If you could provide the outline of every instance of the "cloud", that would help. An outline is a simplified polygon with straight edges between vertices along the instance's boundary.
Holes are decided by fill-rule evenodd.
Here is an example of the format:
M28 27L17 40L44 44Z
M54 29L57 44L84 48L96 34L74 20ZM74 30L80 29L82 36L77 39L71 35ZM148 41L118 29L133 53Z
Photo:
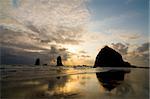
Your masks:
M149 42L145 43L138 47L137 50L140 54L141 53L149 51L149 43L147 43Z
M124 39L131 40L136 40L142 37L141 35L136 33L137 34L133 33L132 36L130 32L130 34L128 33L124 34L126 33L120 35L120 37Z
M85 58L89 58L91 56L87 55L81 55L81 57Z
M79 53L84 54L88 53L87 52L83 50L82 50L80 51L79 52Z
M71 0L73 1L67 0L37 0L23 0L19 1L14 0L13 3L14 6L14 2L16 6L17 3L17 7L13 8L13 6L10 5L4 6L7 8L12 8L6 11L7 13L6 18L8 15L11 19L15 20L26 28L26 29L38 34L41 40L47 42L51 42L53 41L57 43L77 44L81 41L79 38L82 34L84 31L84 26L86 23L88 19L89 15L88 9L86 7L85 2L87 1L83 0ZM8 3L10 1L4 1Z
M114 44L113 42L112 47L122 55L125 60L130 62L131 64L139 66L149 66L149 43L147 42L145 43L144 43L140 45L139 44L136 48L132 48L132 45L129 44L117 43ZM129 52L129 49L133 49L131 50Z
M39 39L36 39L34 34L31 34L24 31L15 31L11 29L1 26L0 27L0 34L2 38L0 41L2 47L3 46L11 47L15 48L19 48L23 50L43 50L47 48L44 48L44 45L40 44L38 40Z
M145 38L145 37L142 33L142 32L137 31L139 30L133 30L127 29L129 30L123 29L117 29L113 28L115 29L108 29L107 32L113 34L114 36L114 38L119 39L123 41L133 41L131 42L135 41L144 40Z
M129 45L128 44L116 43L112 43L112 47L116 50L123 55L127 54L128 52L128 47Z
M54 42L60 44L78 44L83 41L80 38L83 34L85 30L85 26L89 18L89 12L86 6L86 1L84 0L75 0L69 1L71 0L37 0L10 0L6 0L4 1L0 1L1 3L0 11L3 17L0 18L0 25L4 31L7 29L7 34L5 34L5 38L4 39L2 38L3 41L9 39L10 41L10 35L12 39L17 37L21 39L25 39L24 36L27 39L37 40L37 42L42 43L48 44L52 42ZM3 34L3 31L0 33ZM28 35L28 39L27 37L26 35Z
M61 56L63 61L67 61L68 57L69 59L71 54L70 55L66 48L59 48L55 45L52 45L50 51L49 50L50 62L51 64L55 64L56 62L57 57L60 56Z
M24 63L31 64L34 62L34 58L37 57L41 58L42 61L47 63L48 62L52 62L59 55L61 55L63 60L66 61L72 54L66 49L68 48L61 47L64 45L62 44L77 45L84 41L81 38L84 33L85 30L86 32L85 26L89 19L89 12L86 5L87 0L31 0L4 0L0 1L0 32L1 38L0 42L1 44L0 48L2 48L4 53L3 56L5 56L5 61L3 58L2 63ZM23 59L19 61L18 62L19 59Z
M1 60L1 64L34 64L35 58L40 57L41 60L41 57L39 56L43 56L43 57L46 55L35 52L26 52L19 49L9 48L5 47L1 47L1 53L0 57L2 57Z
M80 58L82 58L87 59L85 58L90 58L92 56L88 55L88 53L86 51L82 50L80 50L78 56Z
M135 50L135 52L137 56L142 58L144 62L145 61L149 61L149 43L147 42L145 43L144 43Z
M1 62L1 64L31 64L33 65L35 61L36 58L40 58L42 64L45 64L56 65L56 60L58 56L61 56L64 63L64 61L68 61L67 60L70 56L70 55L66 48L59 47L58 49L58 47L53 45L50 50L44 50L37 52L26 51L21 49L18 49L10 47L1 47L1 52L0 57L2 57Z

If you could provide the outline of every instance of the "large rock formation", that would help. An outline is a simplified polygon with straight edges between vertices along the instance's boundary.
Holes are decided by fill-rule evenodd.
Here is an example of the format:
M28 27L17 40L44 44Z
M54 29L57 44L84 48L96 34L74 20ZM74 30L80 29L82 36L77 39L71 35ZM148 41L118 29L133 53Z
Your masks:
M35 65L40 65L40 59L38 57L35 62Z
M120 54L111 48L107 46L105 46L105 47L101 49L101 50L98 54L95 61L94 68L97 67L130 67L131 66L128 62L124 62L122 58L121 54Z
M57 66L63 66L61 56L58 56L57 59Z

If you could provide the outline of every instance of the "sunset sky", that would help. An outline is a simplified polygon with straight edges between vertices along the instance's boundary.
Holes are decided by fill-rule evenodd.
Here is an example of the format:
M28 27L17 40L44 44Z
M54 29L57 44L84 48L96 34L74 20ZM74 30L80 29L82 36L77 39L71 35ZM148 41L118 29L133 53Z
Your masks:
M66 65L93 65L96 57L101 48L107 45L113 48L119 52L123 55L124 60L128 61L132 64L143 66L148 66L149 54L149 49L148 20L149 0L0 0L0 23L1 47L1 64L34 64L35 58L40 58L42 64L47 64L54 65L56 61L56 56L62 56L63 62Z

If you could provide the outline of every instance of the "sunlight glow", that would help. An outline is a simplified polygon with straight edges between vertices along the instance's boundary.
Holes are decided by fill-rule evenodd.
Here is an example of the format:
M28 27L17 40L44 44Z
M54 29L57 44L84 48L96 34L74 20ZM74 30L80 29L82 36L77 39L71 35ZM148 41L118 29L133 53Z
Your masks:
M67 48L69 52L73 53L77 53L79 50L78 46L72 45L65 45L65 48Z

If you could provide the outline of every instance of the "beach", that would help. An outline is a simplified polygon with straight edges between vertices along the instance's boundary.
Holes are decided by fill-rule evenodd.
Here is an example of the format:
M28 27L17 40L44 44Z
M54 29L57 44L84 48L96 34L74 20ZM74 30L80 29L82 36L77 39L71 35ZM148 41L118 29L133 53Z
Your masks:
M1 99L93 99L145 99L149 99L149 69L134 68L130 69L130 72L125 74L122 80L120 75L119 79L115 77L113 82L108 82L107 84L102 82L103 77L102 75L100 79L98 74L103 73L108 73L111 69L111 73L113 73L117 71L128 70L127 68L95 68L85 67L83 68L79 67L73 68L75 67L69 67L61 66L63 67L45 66L41 66L37 67L33 66L9 66L5 67L1 66ZM112 85L114 88L110 90L107 89ZM114 86L113 84L115 84L115 87ZM104 78L107 79L109 78Z

